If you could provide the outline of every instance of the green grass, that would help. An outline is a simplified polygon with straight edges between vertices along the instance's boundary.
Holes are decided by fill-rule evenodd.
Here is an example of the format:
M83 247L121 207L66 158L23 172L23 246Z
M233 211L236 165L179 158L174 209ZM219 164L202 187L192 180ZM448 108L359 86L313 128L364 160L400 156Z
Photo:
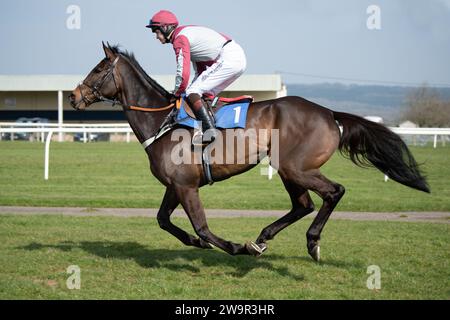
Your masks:
M51 143L50 178L47 182L43 180L44 148L43 143L16 142L4 141L0 143L0 205L49 206L114 207L159 207L165 189L151 174L146 155L138 143ZM337 153L323 168L322 172L331 179L344 185L347 191L336 210L359 211L450 211L450 147L413 147L412 151L419 163L424 163L423 168L428 177L432 193L427 194L410 189L392 181L384 182L382 173L374 169L361 169ZM259 166L250 171L222 182L201 189L202 200L206 208L252 209L274 209L287 210L291 204L278 175L271 182L262 174ZM320 200L313 194L316 205L320 205Z
M311 219L303 220L286 229L270 242L268 251L259 258L247 256L230 256L218 249L208 250L186 247L173 237L159 228L155 219L144 218L42 216L23 216L1 215L0 220L0 299L450 299L450 241L449 224L393 222L330 221L324 231L321 243L323 261L317 264L307 255L305 244L305 233ZM209 220L211 229L217 234L232 241L242 243L257 236L261 228L272 222L271 218L214 218ZM67 269L72 264L81 268L81 290L70 290L66 287ZM369 290L366 286L369 265L378 265L381 271L381 290ZM186 230L192 230L186 218L175 218L174 222Z

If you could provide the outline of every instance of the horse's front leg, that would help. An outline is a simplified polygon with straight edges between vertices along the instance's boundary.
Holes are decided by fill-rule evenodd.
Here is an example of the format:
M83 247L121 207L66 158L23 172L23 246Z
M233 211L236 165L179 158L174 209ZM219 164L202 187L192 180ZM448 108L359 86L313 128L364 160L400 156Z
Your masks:
M209 243L188 233L176 226L170 221L170 217L173 212L180 202L179 201L173 188L169 187L166 190L162 203L157 215L157 220L159 225L162 229L167 231L173 235L186 245L209 249L213 248Z
M206 220L205 213L200 200L198 188L194 187L187 187L177 186L175 188L178 198L189 218L195 231L199 237L205 241L214 245L232 255L244 254L255 255L255 253L248 249L247 246L230 242L220 238L215 235L210 231Z

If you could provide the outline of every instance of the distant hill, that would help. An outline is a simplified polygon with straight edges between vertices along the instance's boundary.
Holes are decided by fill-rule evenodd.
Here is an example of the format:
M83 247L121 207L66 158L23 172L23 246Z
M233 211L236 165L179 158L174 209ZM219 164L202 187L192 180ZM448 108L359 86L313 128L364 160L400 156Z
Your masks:
M326 83L322 84L287 84L288 95L300 96L304 98L334 110L352 113L364 116L381 116L386 124L393 125L397 124L404 110L407 95L416 88L411 87L389 86L361 85L347 85L336 83ZM450 100L450 88L432 88L437 91L442 99L446 100Z

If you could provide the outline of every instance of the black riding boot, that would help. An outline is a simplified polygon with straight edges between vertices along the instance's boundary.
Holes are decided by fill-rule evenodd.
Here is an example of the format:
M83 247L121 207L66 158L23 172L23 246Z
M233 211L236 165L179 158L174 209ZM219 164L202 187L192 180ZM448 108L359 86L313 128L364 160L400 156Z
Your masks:
M197 145L206 145L214 141L217 135L214 120L209 113L204 105L202 99L188 99L196 101L189 101L196 118L202 122L202 133L195 135L193 139L192 144ZM205 134L206 130L210 130Z

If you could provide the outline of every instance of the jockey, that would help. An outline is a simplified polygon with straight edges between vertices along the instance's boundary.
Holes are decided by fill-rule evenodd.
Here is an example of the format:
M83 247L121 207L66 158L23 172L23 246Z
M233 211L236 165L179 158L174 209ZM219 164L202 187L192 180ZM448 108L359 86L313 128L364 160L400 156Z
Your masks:
M211 29L201 26L180 26L177 17L170 11L162 10L153 16L146 27L151 28L156 37L162 44L172 43L176 56L177 66L174 94L177 98L185 92L188 103L198 120L202 121L202 133L209 129L215 129L214 121L204 104L202 99L202 95L209 95L216 96L238 78L246 70L246 57L242 48L230 38ZM200 141L193 141L194 144L208 143L214 140L216 130L212 130L210 139L199 135ZM190 75L190 62L191 60L195 71L195 76L192 82L188 86Z

